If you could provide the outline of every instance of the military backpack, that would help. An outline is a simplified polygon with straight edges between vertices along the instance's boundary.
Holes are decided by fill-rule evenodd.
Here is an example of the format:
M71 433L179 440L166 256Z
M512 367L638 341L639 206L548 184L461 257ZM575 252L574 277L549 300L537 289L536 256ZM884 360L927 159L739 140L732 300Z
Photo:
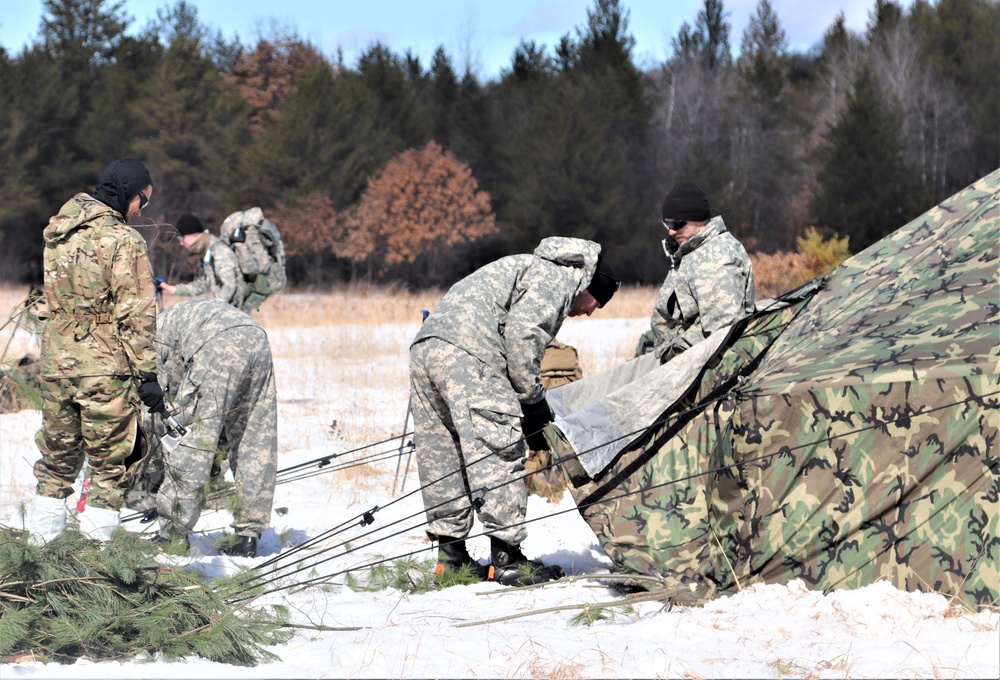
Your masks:
M255 207L247 210L235 212L227 217L220 227L220 237L232 250L236 256L241 272L246 283L246 292L242 307L246 309L255 309L272 294L282 290L286 283L284 247L277 226L265 217L261 208Z

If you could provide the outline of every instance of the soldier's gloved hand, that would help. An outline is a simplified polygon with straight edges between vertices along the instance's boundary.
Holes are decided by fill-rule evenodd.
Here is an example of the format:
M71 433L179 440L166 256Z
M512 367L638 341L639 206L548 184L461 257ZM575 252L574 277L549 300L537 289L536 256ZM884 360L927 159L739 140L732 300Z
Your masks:
M140 382L137 390L139 398L151 413L156 413L164 410L165 406L164 401L164 394L155 374L147 372L140 372L139 375Z
M540 401L533 404L522 404L522 430L529 446L533 450L548 450L549 446L542 432L545 425L553 421L554 416L544 397Z

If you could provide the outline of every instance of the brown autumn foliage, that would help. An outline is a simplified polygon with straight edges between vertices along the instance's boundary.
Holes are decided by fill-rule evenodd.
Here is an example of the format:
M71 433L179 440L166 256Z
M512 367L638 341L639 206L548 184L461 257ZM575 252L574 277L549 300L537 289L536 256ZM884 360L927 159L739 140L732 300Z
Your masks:
M305 268L310 281L317 282L323 279L324 258L329 255L348 260L354 264L352 281L357 270L356 265L366 260L374 248L370 235L358 229L357 224L344 213L338 213L330 197L324 194L312 194L303 198L286 202L279 202L270 213L272 221L280 228L287 257L302 257L309 263Z
M796 252L779 251L775 253L754 253L750 254L753 269L756 298L775 298L803 284L812 278L809 274L806 255Z
M336 254L341 221L331 199L327 195L315 194L293 202L279 202L272 211L272 221L279 226L285 248L286 255L290 257L332 253Z
M754 253L750 255L753 268L757 298L773 298L794 289L819 276L824 275L852 255L848 249L848 238L834 235L825 240L815 227L808 227L802 236L796 238L799 252Z
M250 130L257 133L275 115L283 100L294 86L297 76L327 62L313 46L294 37L283 36L272 40L260 40L255 49L244 54L233 68L233 74L225 76L234 84L246 103L250 114Z
M358 243L369 247L367 254L375 266L411 263L421 255L453 246L470 243L498 232L488 194L480 190L470 168L433 141L420 149L410 149L390 160L380 175L370 181L354 215L354 222L360 234L355 235Z

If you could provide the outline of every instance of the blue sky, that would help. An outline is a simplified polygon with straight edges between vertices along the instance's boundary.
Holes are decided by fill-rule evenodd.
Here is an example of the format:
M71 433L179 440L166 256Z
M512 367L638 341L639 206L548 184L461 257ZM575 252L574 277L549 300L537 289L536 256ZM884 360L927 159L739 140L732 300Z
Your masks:
M509 65L515 48L522 38L551 48L565 35L586 24L587 11L594 8L593 0L194 0L201 21L232 39L236 34L244 44L251 44L259 34L269 34L275 24L308 39L332 59L339 46L349 66L372 41L380 41L399 55L410 49L426 68L437 46L443 46L459 71L469 62L481 77L494 78ZM630 15L629 30L636 40L635 61L642 66L662 62L670 55L670 41L685 21L693 25L703 0L622 0ZM863 32L875 0L770 0L794 49L805 50L817 42L841 10L850 29ZM38 35L43 9L42 0L0 0L0 45L15 54ZM737 49L744 29L759 0L724 0L733 48ZM138 30L154 17L157 9L174 4L163 0L125 0L125 12L134 19L130 30Z

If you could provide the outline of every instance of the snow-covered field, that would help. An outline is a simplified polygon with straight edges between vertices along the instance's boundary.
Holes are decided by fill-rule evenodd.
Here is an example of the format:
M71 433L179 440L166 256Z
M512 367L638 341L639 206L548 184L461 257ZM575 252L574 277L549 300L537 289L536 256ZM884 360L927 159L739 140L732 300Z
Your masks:
M935 594L904 593L883 582L857 590L822 594L808 590L802 582L752 587L701 607L666 610L657 602L639 603L589 625L573 625L578 608L509 618L544 609L607 602L621 595L587 578L518 592L489 582L413 595L390 588L373 592L346 587L346 571L364 578L365 566L392 557L430 558L415 467L411 464L403 492L392 493L397 470L399 439L335 459L337 463L383 452L383 460L278 485L271 528L262 539L262 555L254 560L221 557L211 542L231 521L224 511L207 511L198 526L206 538L194 540L189 561L211 576L262 563L308 538L341 526L333 536L283 562L286 570L307 567L275 582L274 587L310 580L306 587L280 589L257 602L287 604L299 629L287 645L271 648L282 660L248 669L192 658L184 662L43 664L30 661L0 665L0 678L141 678L633 677L1000 678L1000 611L972 612ZM417 324L269 328L279 386L280 469L401 435L407 408L407 346ZM610 564L567 494L557 506L532 495L525 552L579 576L606 573ZM37 411L0 415L0 524L20 526L20 507L33 493L31 466L38 454L31 440L41 421ZM647 318L568 320L558 339L577 347L588 373L628 357ZM469 541L474 557L487 557L488 538L478 535ZM374 524L359 526L365 512L372 512ZM126 524L132 530L151 529L134 521Z

